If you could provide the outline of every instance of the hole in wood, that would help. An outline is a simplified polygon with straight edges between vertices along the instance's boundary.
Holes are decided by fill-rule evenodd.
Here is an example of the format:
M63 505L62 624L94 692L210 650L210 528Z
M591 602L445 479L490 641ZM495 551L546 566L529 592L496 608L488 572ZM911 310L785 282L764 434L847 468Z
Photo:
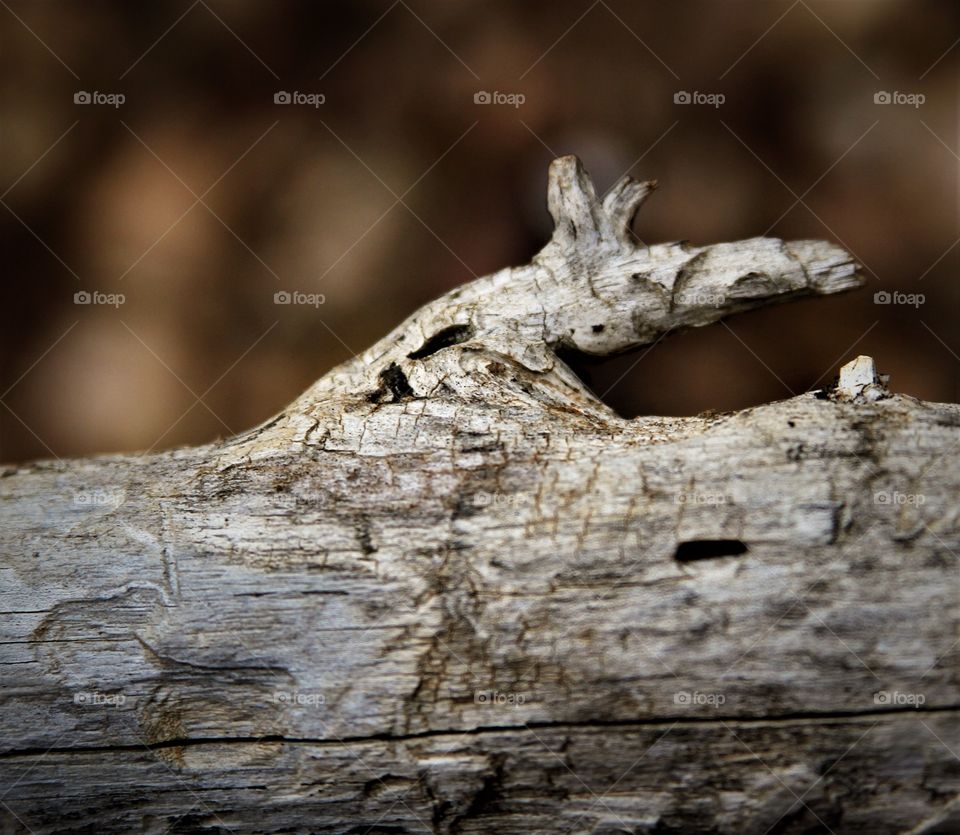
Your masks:
M408 354L408 359L422 359L435 353L442 349L467 341L473 335L473 328L469 325L453 325L441 330L426 340L420 348Z
M682 542L678 545L675 555L676 560L683 563L716 558L741 555L748 551L747 545L739 539L701 539Z

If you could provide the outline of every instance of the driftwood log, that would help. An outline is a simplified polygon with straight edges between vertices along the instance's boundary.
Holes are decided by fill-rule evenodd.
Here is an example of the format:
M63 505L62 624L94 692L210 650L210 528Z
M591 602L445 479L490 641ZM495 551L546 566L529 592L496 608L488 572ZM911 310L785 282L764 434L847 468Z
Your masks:
M325 376L278 416L244 435L198 448L6 467L0 470L1 667L0 818L6 830L41 832L723 832L960 832L958 585L960 408L891 394L866 357L851 363L831 388L729 415L622 419L596 398L561 359L568 350L607 356L769 301L850 289L859 283L852 257L831 243L761 239L712 246L642 245L631 239L630 221L654 185L623 179L601 202L576 158L554 161L547 191L555 235L530 264L479 279L429 304L365 353Z

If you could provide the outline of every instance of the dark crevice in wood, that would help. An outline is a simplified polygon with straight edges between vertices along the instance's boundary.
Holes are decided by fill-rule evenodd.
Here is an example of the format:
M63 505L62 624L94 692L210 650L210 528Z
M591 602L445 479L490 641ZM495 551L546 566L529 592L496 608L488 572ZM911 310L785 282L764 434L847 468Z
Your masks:
M368 401L374 403L381 403L389 394L392 399L388 401L396 403L415 395L403 370L395 363L391 363L387 368L380 372L379 377L380 387L366 397Z
M41 746L1 752L0 760L51 754L101 754L149 751L210 745L254 745L268 743L332 746L360 743L393 743L448 736L481 736L491 734L543 731L588 731L593 729L620 728L625 730L681 726L709 729L727 729L732 724L738 727L753 727L775 725L833 723L849 720L883 720L908 718L913 715L940 715L960 712L960 703L953 705L881 708L870 710L795 712L766 717L719 715L711 718L670 716L633 720L595 720L580 722L530 722L519 725L497 725L463 729L440 729L400 734L381 733L364 736L347 736L334 739L327 738L288 737L276 735L229 737L177 738L154 742L96 746L51 747Z
M738 539L698 539L679 543L675 553L675 559L679 562L683 563L741 555L748 552L747 544Z
M462 325L454 325L444 328L428 338L420 348L407 355L409 359L419 360L436 353L441 350L465 342L473 336L473 326L461 324Z

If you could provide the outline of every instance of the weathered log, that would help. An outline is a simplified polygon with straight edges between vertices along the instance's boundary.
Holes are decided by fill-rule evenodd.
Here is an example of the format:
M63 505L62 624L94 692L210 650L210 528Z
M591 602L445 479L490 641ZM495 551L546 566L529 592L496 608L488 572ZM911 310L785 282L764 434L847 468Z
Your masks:
M560 358L566 350L606 356L771 301L856 287L853 258L833 244L762 239L706 247L634 244L630 221L653 185L624 179L601 202L578 162L569 156L553 162L548 193L556 233L531 263L477 280L429 304L364 354L329 373L274 419L241 436L197 448L5 467L0 472L3 709L0 720L0 816L9 831L482 832L947 832L960 827L957 575L960 408L891 394L863 357L833 387L734 414L623 420L595 397Z

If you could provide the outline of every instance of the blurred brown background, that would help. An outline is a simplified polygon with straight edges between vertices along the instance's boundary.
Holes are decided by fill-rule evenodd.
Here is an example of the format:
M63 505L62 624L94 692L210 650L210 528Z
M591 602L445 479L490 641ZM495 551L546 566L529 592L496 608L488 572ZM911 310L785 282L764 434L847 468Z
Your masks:
M667 339L650 352L614 359L591 371L594 387L622 414L692 414L765 402L828 383L842 363L858 353L873 354L895 390L931 400L958 401L958 89L960 6L953 0L637 2L539 2L410 0L330 3L205 0L148 4L3 0L0 11L3 74L0 232L4 255L0 385L0 461L175 446L238 432L273 414L325 371L367 346L429 298L483 273L528 260L551 232L544 204L546 167L553 154L577 153L603 190L624 172L660 179L661 188L641 213L636 232L647 242L682 239L703 243L762 235L827 238L845 244L864 263L869 285L859 293L772 308ZM273 304L279 290L324 294L323 306ZM879 290L925 295L923 305L873 303ZM323 105L274 103L277 91L324 94ZM524 95L523 105L474 103L479 91ZM124 295L121 305L74 303L79 291ZM676 93L723 94L723 105L675 103ZM125 96L124 104L74 102L81 92ZM925 98L877 104L875 94L896 92Z

